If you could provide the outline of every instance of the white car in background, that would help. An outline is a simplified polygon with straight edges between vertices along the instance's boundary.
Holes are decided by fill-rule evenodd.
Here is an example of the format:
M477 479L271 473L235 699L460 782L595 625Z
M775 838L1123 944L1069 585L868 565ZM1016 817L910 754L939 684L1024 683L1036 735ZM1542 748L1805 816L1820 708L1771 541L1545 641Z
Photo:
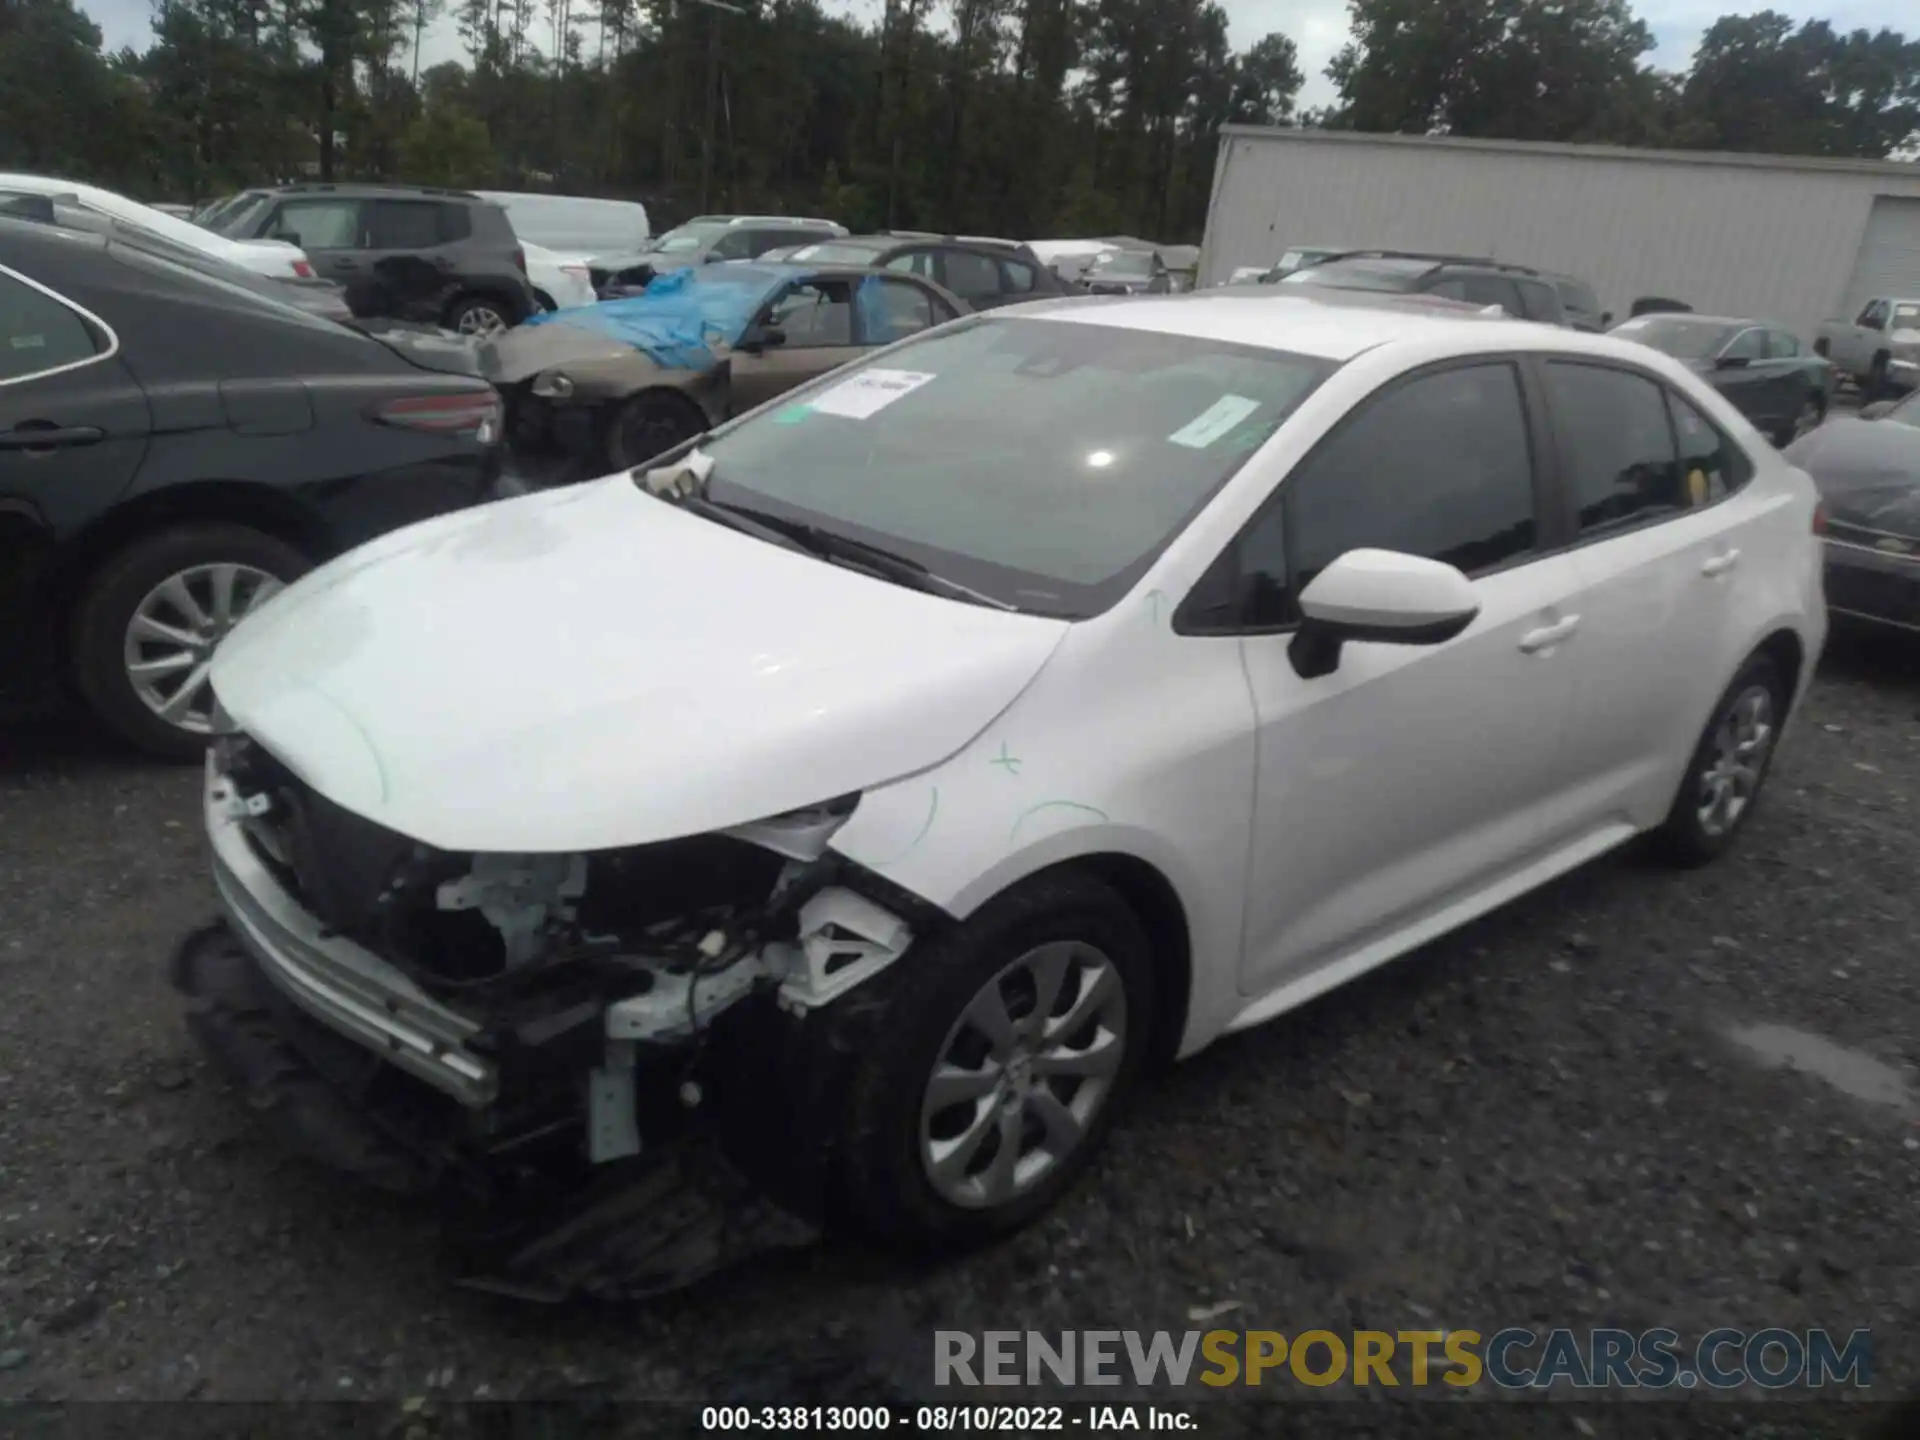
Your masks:
M164 240L196 250L267 278L296 282L313 282L318 276L304 251L297 245L277 240L234 241L137 201L89 184L43 176L0 173L0 194L39 195L50 197L105 218L156 234Z
M521 246L525 261L527 279L543 306L550 310L568 309L597 303L586 255L558 253L521 237Z
M1274 1018L1642 834L1683 866L1718 857L1746 821L1825 644L1819 498L1812 483L1695 373L1642 345L1382 296L1214 290L1191 296L1040 303L962 317L787 392L638 471L464 511L372 541L295 583L225 640L210 674L228 732L210 755L205 809L227 929L184 953L177 974L214 1049L227 1005L244 1049L264 994L434 1092L449 1114L421 1148L533 1172L520 1143L554 1146L538 1173L581 1203L627 1159L672 1150L701 1115L794 1188L819 1156L818 1210L861 1234L928 1246L989 1237L1033 1220L1088 1164L1137 1070ZM639 1212L597 1200L624 1238ZM381 1085L357 1080L353 1104L374 1113Z

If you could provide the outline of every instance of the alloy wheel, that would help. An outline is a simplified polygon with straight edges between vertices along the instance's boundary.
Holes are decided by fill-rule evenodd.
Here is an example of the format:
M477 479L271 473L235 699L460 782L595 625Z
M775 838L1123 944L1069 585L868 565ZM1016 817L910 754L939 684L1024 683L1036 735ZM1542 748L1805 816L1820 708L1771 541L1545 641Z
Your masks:
M457 318L456 327L458 333L470 336L490 336L508 329L506 319L497 311L485 305L469 305L463 309Z
M981 987L948 1032L924 1089L920 1133L921 1160L927 1178L941 1199L965 1209L997 1209L1028 1194L1077 1150L1111 1092L1127 1048L1126 988L1111 958L1090 944L1063 940L1041 945L1011 961Z
M137 606L126 630L123 660L133 692L158 716L181 729L203 734L210 731L213 699L207 680L215 647L243 617L284 586L275 576L255 567L231 562L196 566L174 574L155 586Z
M1709 762L1701 774L1696 800L1696 811L1702 831L1716 839L1729 833L1738 823L1757 792L1775 736L1772 695L1766 687L1755 684L1742 691L1725 712L1714 735Z

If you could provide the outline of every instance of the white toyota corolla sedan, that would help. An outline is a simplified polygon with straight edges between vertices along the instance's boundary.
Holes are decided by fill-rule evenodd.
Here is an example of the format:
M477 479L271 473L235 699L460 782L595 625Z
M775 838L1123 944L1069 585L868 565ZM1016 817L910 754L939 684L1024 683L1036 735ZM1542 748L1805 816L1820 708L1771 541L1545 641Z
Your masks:
M1683 864L1712 860L1745 823L1826 639L1816 491L1711 387L1646 347L1393 297L1220 291L1142 300L1069 300L969 317L916 335L741 417L641 471L498 503L394 533L320 568L247 619L219 650L212 677L229 730L209 755L206 810L225 922L183 947L177 970L201 1037L261 1088L301 1068L360 1079L325 1091L336 1157L401 1185L503 1170L580 1192L707 1134L794 1212L921 1244L978 1239L1033 1218L1085 1167L1141 1066L1268 1020L1641 834Z

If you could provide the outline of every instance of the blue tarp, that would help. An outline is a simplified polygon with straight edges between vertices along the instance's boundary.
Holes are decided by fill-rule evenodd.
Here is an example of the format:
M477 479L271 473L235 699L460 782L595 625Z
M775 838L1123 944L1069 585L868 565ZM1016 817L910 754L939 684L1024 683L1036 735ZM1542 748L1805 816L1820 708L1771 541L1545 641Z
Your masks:
M716 363L714 344L735 345L762 306L791 278L791 273L748 265L715 264L678 270L655 278L641 295L536 315L524 324L567 324L593 330L628 343L665 368L701 369Z

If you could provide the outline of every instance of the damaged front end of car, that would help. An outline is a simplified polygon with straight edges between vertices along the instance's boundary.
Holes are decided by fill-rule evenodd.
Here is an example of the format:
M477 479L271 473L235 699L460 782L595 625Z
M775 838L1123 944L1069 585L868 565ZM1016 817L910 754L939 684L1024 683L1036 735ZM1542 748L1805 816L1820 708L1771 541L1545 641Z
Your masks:
M753 1252L811 1241L820 1224L838 1081L880 1006L862 1003L915 940L941 923L940 914L827 848L858 802L854 795L725 831L588 854L453 854L413 841L328 801L252 738L226 733L209 750L204 800L222 919L183 942L174 965L193 1031L257 1107L310 1156L387 1190L440 1195L447 1203L448 1232L466 1283L535 1298L644 1295L676 1287Z

